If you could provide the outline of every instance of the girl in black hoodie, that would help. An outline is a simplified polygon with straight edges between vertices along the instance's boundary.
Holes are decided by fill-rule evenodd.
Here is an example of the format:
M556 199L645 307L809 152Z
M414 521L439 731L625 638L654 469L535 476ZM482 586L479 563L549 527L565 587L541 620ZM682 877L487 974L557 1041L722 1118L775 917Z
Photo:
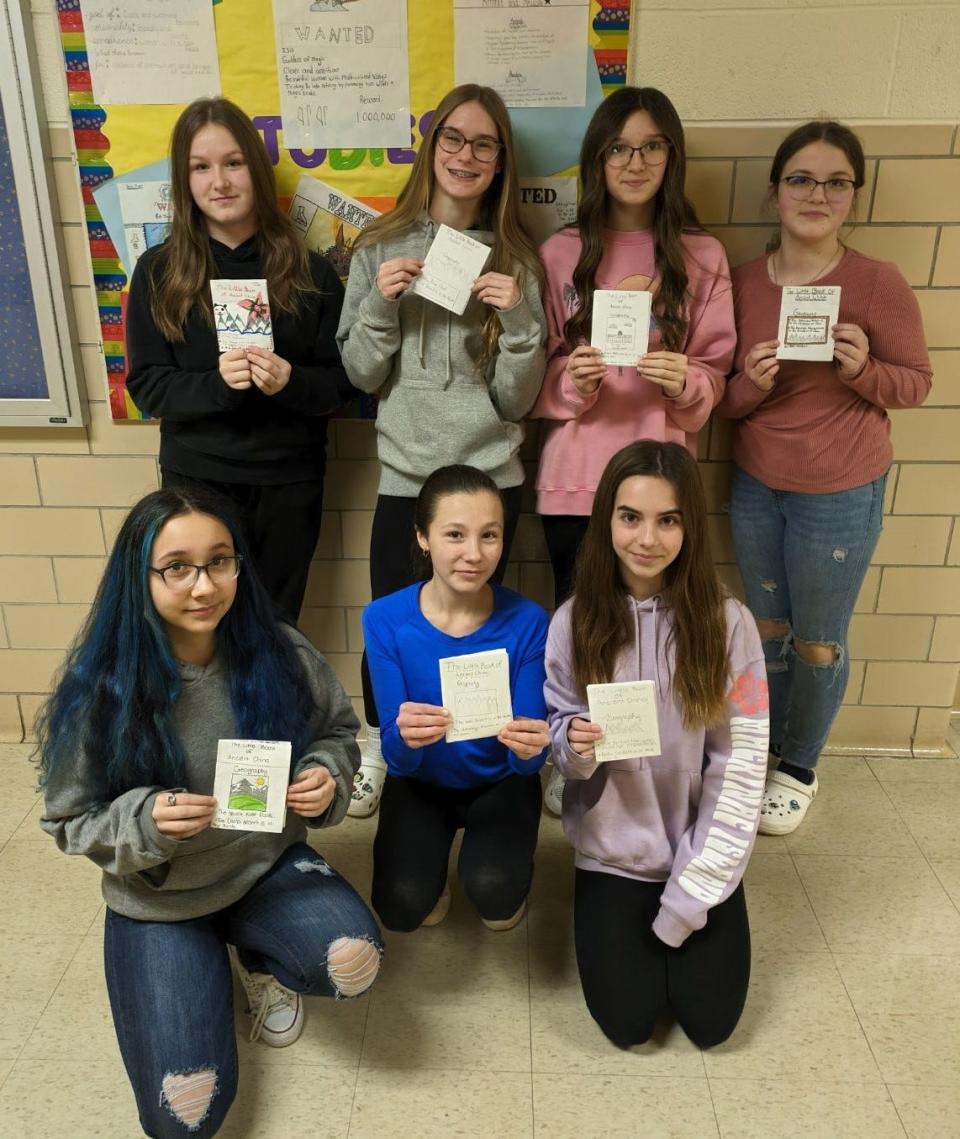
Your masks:
M277 203L274 174L261 139L247 116L228 99L198 99L183 112L174 128L171 145L173 219L168 240L142 255L132 277L127 317L128 391L144 414L161 418L160 462L163 486L199 483L219 490L239 506L258 572L272 598L291 620L298 618L321 520L328 415L355 394L342 367L335 339L344 293L334 268L322 257L307 251ZM209 282L216 278L265 278L273 324L274 351L252 347L219 353Z

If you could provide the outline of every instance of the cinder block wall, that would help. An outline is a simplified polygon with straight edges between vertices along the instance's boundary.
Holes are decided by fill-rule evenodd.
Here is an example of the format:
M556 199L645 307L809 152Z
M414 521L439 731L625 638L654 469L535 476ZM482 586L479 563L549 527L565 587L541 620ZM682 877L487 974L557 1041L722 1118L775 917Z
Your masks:
M899 10L823 2L815 20L819 31L808 56L825 69L826 80L798 86L805 63L786 24L800 16L786 7L772 24L766 0L741 0L733 14L709 0L645 0L634 13L635 59L661 61L662 72L635 78L667 89L687 123L692 161L688 188L704 221L726 244L733 264L760 253L773 227L761 214L769 157L789 123L816 113L838 114L860 128L870 156L870 175L851 242L868 253L896 261L919 294L936 371L934 394L923 410L893 413L896 462L889 483L884 533L858 605L852 633L853 674L830 747L933 755L942 751L960 668L960 469L960 132L949 118L960 104L955 62L960 55L960 13L938 6L939 55L919 68L914 28ZM87 431L0 430L0 739L28 739L35 712L89 603L125 507L158 484L156 426L110 422L106 385L52 0L33 0L66 247L92 418ZM307 593L303 627L332 663L359 707L360 614L368 596L368 543L378 477L373 424L339 420L331 429L325 520ZM740 588L724 511L729 475L727 427L715 421L701 437L702 470L709 494L717 558L731 587ZM553 585L538 519L523 515L506 583L549 605ZM863 86L850 70L853 46L879 108L857 103ZM834 69L821 39L843 31L845 43ZM765 61L759 73L742 65L752 43ZM940 122L884 122L892 115L940 116ZM771 57L770 44L791 45L791 61ZM535 428L525 450L532 477L536 452Z

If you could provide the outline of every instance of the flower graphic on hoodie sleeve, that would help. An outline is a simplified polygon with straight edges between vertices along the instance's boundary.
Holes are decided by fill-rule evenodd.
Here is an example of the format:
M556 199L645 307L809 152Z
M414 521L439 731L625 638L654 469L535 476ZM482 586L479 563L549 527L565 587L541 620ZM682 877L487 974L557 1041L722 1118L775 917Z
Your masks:
M768 695L768 687L766 679L749 673L742 673L736 678L729 695L730 702L738 712L744 715L754 715L767 710L769 706Z

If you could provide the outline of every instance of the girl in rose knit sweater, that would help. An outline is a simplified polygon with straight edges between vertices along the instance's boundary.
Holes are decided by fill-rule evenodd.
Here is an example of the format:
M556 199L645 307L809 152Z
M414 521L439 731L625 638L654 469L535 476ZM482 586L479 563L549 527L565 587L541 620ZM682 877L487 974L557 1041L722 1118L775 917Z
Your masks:
M800 824L819 787L815 767L843 698L849 671L846 631L881 529L885 482L892 458L888 409L916 407L928 396L932 376L917 299L896 267L848 249L839 237L865 179L865 161L859 138L840 123L814 121L796 129L781 143L771 166L769 194L781 222L776 250L734 271L734 293L739 340L734 373L717 412L735 421L734 450L735 468L730 505L734 540L746 596L763 638L770 687L772 752L777 762L767 781L760 823L761 833L788 834ZM839 321L833 327L834 359L824 362L777 359L781 286L814 284L841 287Z

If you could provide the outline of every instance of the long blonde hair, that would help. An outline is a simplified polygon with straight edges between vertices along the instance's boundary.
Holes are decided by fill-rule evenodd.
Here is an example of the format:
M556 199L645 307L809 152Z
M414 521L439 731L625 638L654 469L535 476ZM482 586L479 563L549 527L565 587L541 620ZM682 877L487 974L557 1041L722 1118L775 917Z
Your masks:
M190 188L190 150L196 133L210 123L221 126L231 133L244 157L251 179L264 277L267 281L271 308L290 313L298 312L299 293L315 291L310 271L308 254L299 236L278 205L274 173L261 138L245 112L225 98L203 98L194 101L181 113L173 129L170 151L173 215L169 235L158 254L156 275L150 298L152 316L163 337L173 343L184 342L184 325L193 306L198 305L212 328L214 320L208 281L218 275L210 248L206 220L194 201Z
M391 212L373 221L356 239L355 249L375 244L408 230L429 207L435 184L434 157L438 133L449 115L463 103L476 102L487 112L496 126L502 145L499 169L482 199L478 224L494 233L493 246L487 270L512 276L522 285L520 275L524 268L542 285L543 269L533 241L519 216L519 185L509 113L500 96L491 88L475 84L463 84L450 91L439 103L415 160L410 175ZM483 344L478 362L478 370L482 375L497 353L500 328L497 310L491 308L483 322Z

